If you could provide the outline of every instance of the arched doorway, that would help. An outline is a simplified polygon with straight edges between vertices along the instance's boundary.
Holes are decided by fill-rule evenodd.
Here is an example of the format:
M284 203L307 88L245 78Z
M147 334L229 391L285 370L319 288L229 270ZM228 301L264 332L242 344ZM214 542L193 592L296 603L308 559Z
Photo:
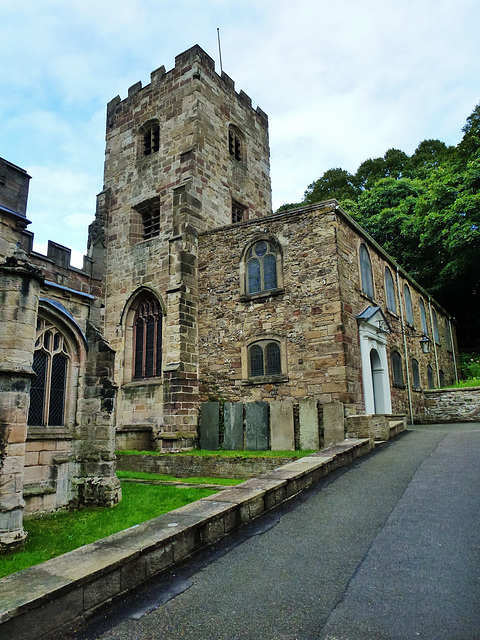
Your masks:
M384 316L379 307L368 307L365 311L358 315L360 346L362 369L363 392L366 414L391 414L391 399L387 356L386 352L387 334L383 327L388 326Z
M385 378L385 374L378 351L375 349L370 350L370 361L372 380L373 391L374 413L377 414L381 414L386 413L385 402L385 390L384 386ZM387 384L388 382L388 376L387 378Z

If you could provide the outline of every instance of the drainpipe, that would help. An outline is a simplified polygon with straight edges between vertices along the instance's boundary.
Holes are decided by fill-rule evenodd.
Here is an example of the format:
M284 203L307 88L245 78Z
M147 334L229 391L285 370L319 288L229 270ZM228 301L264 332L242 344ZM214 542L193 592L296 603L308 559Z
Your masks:
M411 423L413 426L414 422L412 400L411 388L410 381L409 362L407 344L405 327L404 322L404 317L402 301L402 297L400 291L400 281L399 277L398 266L396 269L397 291L399 303L401 325L401 329L403 338L404 349L406 370L406 374L407 390L409 407Z
M429 308L429 312L432 331L433 344L434 348L434 352L436 368L437 387L440 387L439 370L437 350L436 343L435 329L434 328L432 308L430 296L428 300ZM437 332L438 330L438 316L437 318Z
M458 383L458 374L456 361L455 350L455 345L453 340L453 336L450 318L448 321L449 326L450 340L452 348L453 361L454 365L455 377L456 382Z

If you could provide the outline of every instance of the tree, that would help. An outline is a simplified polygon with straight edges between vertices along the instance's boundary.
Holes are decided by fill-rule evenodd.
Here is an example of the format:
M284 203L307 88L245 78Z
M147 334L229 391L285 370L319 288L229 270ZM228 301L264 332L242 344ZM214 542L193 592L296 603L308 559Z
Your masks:
M358 191L353 182L353 176L345 170L340 168L335 168L326 171L323 176L309 185L304 195L304 203L307 204L333 199L340 201L344 199L357 199Z
M415 214L416 202L423 192L422 182L406 178L398 180L392 177L381 179L370 189L363 192L359 198L355 218L364 229L393 257L404 266L406 261L411 265L415 262L421 231L416 223Z

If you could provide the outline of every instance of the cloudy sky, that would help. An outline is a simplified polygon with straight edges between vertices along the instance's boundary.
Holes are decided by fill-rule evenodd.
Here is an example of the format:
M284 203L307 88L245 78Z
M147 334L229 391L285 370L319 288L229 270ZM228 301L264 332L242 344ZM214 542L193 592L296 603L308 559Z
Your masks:
M151 71L164 64L167 70L173 68L175 55L197 43L214 58L219 72L217 26L221 35L223 69L249 97L269 115L274 209L286 202L299 202L307 185L334 166L354 172L363 160L380 156L393 146L411 154L421 140L435 137L449 144L458 144L466 118L480 101L480 4L479 0L202 0L0 0L0 156L23 168L32 176L27 214L38 250L45 251L48 238L72 247L74 256L86 251L86 227L94 216L96 194L102 189L106 103L118 94L125 99L128 87L140 80L147 85Z

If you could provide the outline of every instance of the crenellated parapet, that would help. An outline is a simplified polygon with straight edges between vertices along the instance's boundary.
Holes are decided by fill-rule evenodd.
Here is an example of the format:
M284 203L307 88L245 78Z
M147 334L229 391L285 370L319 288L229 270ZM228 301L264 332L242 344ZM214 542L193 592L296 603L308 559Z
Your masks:
M227 91L241 103L250 109L256 116L259 122L264 128L268 128L268 115L259 107L253 108L251 98L242 90L236 93L235 82L224 72L217 74L215 70L215 62L198 44L175 57L175 67L167 72L163 65L150 73L150 84L143 86L140 80L129 88L127 96L123 101L118 95L107 104L107 127L111 128L117 125L117 120L122 118L124 113L130 112L133 102L138 100L138 98L156 91L160 85L178 82L187 82L191 80L201 80L201 72L215 81L221 91Z

